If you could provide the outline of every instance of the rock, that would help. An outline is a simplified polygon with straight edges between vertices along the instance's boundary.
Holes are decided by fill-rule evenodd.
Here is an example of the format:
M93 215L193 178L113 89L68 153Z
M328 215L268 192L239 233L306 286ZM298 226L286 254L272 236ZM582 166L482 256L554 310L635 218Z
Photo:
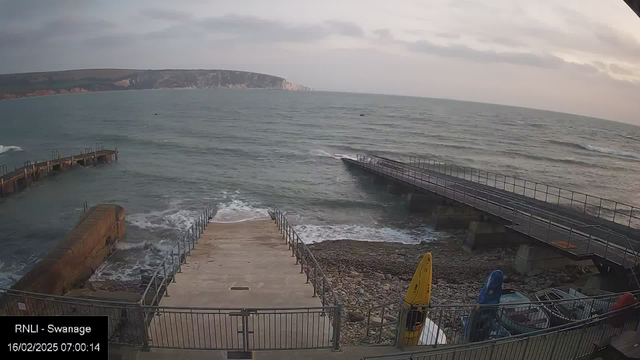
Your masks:
M378 316L376 316L372 315L371 317L370 315L369 323L372 324L382 324L382 319Z
M354 312L349 312L348 315L348 321L351 322L357 322L364 321L365 319L365 318L362 314Z
M391 289L391 285L387 284L384 284L382 287L383 290L388 291Z
M365 291L360 287L357 288L357 293L361 295L364 295L365 293Z
M527 276L531 277L536 276L542 273L542 270L540 269L534 269L527 273Z

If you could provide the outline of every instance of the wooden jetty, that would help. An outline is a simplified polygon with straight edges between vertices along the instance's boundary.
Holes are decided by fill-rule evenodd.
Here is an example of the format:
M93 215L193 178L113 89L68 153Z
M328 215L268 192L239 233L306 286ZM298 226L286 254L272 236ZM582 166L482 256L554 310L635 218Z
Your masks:
M32 184L41 180L45 177L50 175L69 170L77 166L92 166L97 164L108 163L118 159L118 150L101 149L94 151L88 148L80 154L66 157L60 157L59 151L53 151L51 160L32 163L31 161L26 161L22 167L13 170L9 172L6 165L0 165L0 198L5 198L24 190Z

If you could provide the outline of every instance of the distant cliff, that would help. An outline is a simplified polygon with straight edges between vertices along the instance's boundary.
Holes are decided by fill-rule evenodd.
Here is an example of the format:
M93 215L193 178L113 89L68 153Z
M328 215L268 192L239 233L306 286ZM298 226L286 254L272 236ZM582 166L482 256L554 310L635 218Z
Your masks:
M307 91L311 89L300 85L288 82L283 78L275 76L250 72L225 70L142 70L120 69L88 69L51 72L27 73L0 75L0 100L27 97L60 94L99 91L153 89L178 88L214 89L219 88L242 89L268 89L298 91Z

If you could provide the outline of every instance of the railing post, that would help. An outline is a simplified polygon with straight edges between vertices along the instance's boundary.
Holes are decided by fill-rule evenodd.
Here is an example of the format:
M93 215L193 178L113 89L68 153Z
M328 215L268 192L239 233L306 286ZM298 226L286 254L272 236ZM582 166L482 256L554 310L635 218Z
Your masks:
M142 338L141 339L142 351L149 351L148 332L147 334L146 315L143 306L139 303L136 307L139 319L140 319L139 324L139 330Z
M175 277L176 279L175 274L177 271L175 265L174 251L172 247L171 251L172 267L172 282L176 283Z
M317 268L318 267L314 266L313 277L312 282L313 292L313 296L311 297L316 297L317 295L317 291L316 287L317 281L316 283L317 275ZM308 281L308 276L307 278L307 283Z
M181 266L182 262L181 249L180 244L181 242L179 238L178 245L178 273L181 273Z
M169 297L168 288L169 282L167 278L166 261L166 257L165 260L163 260L164 281L165 285L165 296Z
M341 319L342 305L336 301L337 304L334 304L334 324L333 328L334 334L333 332L334 337L333 342L333 351L340 351L341 347L340 346L341 324Z
M405 329L408 311L410 311L410 308L406 308L404 305L400 307L398 318L396 333L395 343L395 347L399 349L403 349L404 345L405 335Z

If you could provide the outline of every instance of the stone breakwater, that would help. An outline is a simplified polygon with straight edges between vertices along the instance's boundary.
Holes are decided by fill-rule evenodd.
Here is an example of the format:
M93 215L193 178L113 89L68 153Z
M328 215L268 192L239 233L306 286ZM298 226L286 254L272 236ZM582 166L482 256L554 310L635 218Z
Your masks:
M514 258L517 250L515 247L484 249L469 253L462 250L463 231L440 239L436 242L411 245L396 243L367 242L347 240L327 241L308 245L323 268L326 274L345 307L343 311L343 340L345 345L353 345L371 342L365 337L367 309L377 305L392 303L401 304L416 267L424 253L431 252L433 256L433 273L432 304L449 304L474 303L490 272L497 269L502 270L505 275L505 286L515 288L527 294L553 286L571 284L586 273L592 272L591 267L569 266L563 268L535 270L525 275L518 274L513 267ZM391 340L394 335L388 329L383 335L383 340ZM395 315L388 315L384 321L395 321ZM397 313L398 305L391 307L391 314Z

